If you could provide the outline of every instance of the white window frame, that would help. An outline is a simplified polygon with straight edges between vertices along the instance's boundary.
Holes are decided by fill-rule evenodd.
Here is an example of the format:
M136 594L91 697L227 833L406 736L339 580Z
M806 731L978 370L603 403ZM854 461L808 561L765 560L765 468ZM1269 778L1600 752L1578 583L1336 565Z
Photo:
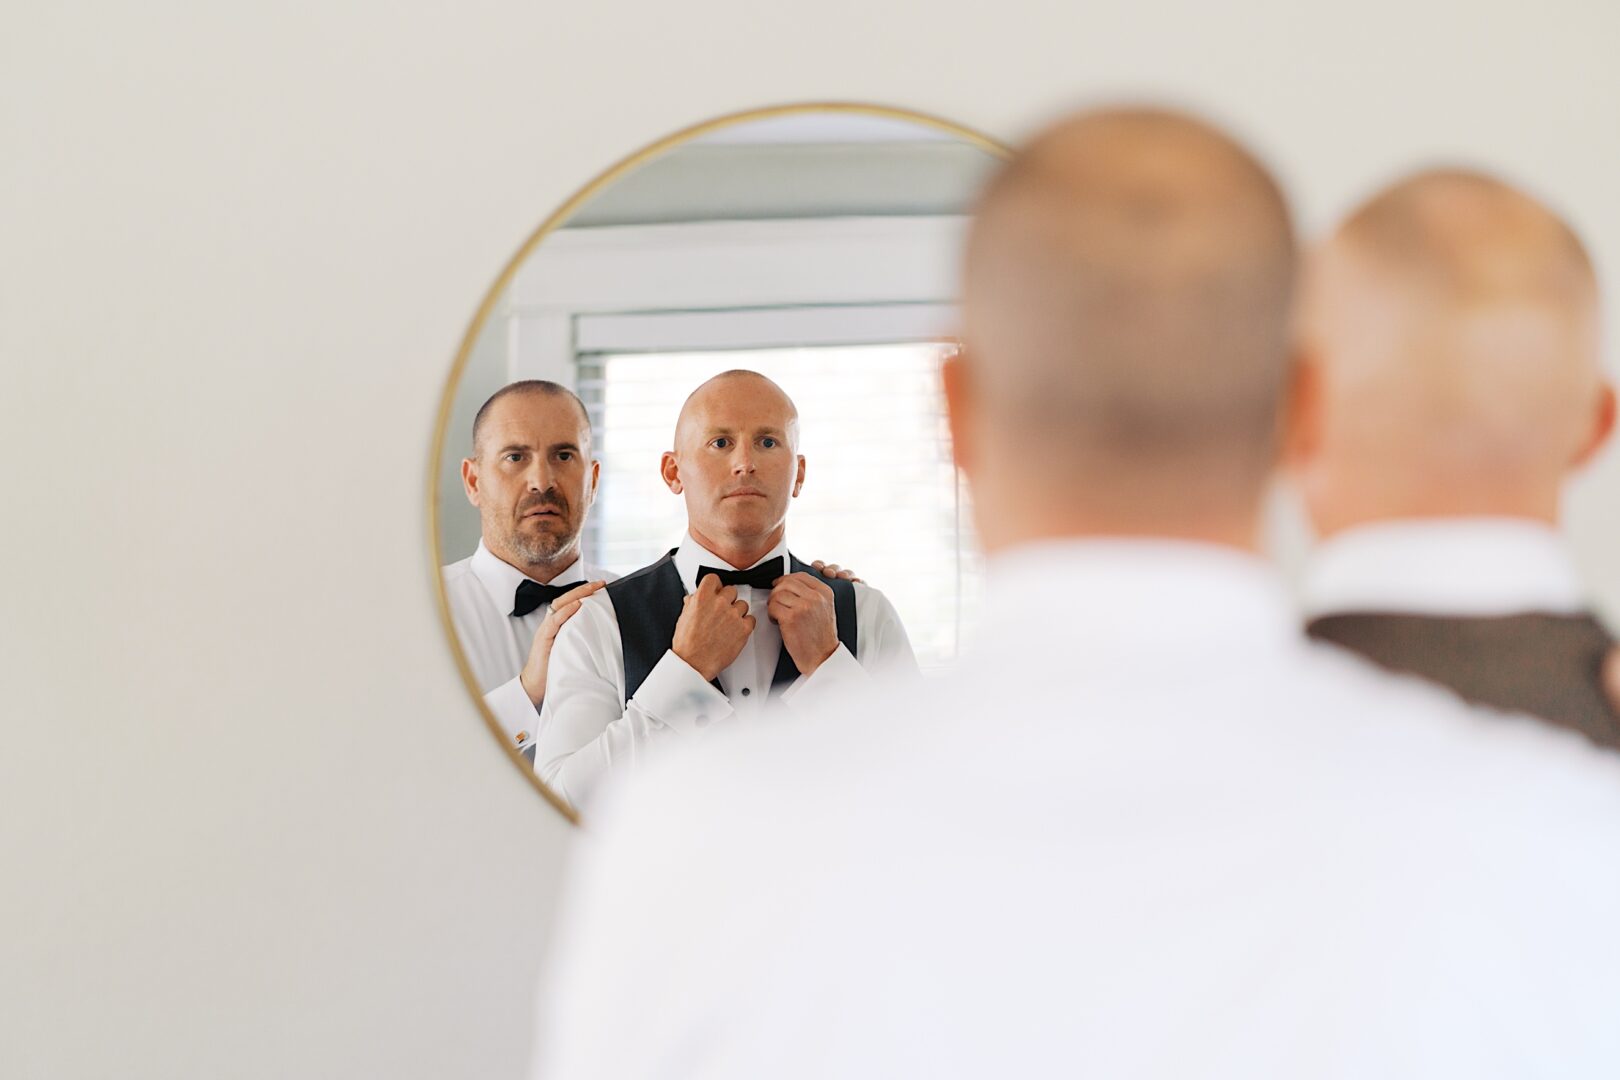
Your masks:
M574 387L580 353L869 343L935 340L954 332L960 247L967 218L953 215L704 222L562 230L549 237L517 274L506 296L508 378L547 378Z
M574 345L576 356L655 352L704 352L826 346L904 344L937 341L954 331L955 308L951 305L922 303L877 304L758 308L732 310L577 316L575 322Z

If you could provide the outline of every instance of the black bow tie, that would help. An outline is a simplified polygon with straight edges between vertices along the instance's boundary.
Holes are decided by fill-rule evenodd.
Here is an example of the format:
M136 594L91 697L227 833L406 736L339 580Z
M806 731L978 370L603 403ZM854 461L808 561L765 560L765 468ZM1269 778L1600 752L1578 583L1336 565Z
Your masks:
M556 586L543 584L526 579L519 584L516 590L513 609L510 614L515 617L526 616L541 606L549 604L569 590L572 586Z
M783 559L779 557L766 561L750 569L738 571L700 565L696 579L696 584L700 584L706 576L713 575L719 578L722 586L740 586L745 585L760 589L770 589L775 580L783 576Z

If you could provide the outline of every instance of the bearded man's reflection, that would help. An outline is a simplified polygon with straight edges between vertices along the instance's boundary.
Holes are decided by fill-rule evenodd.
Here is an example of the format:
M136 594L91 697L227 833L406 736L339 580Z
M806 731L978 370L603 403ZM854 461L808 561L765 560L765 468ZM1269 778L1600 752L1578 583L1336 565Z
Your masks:
M473 428L473 453L460 464L465 494L480 513L481 539L473 555L442 568L454 628L488 707L515 746L531 758L539 708L546 694L549 655L558 630L578 610L579 602L615 576L582 560L579 537L597 489L601 465L591 457L592 434L587 412L577 396L558 383L528 379L508 385L491 396L477 412Z

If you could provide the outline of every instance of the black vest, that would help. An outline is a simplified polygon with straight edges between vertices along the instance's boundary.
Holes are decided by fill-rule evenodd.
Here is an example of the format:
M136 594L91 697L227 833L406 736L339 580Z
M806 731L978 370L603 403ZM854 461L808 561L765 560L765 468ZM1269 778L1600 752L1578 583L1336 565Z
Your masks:
M1554 724L1582 732L1596 744L1620 748L1620 713L1605 692L1601 674L1604 661L1615 644L1615 637L1591 615L1526 614L1498 617L1461 617L1371 613L1322 616L1307 624L1310 637L1338 644L1390 670L1421 676L1447 687L1472 703L1531 714Z
M625 662L625 703L631 699L652 670L670 648L686 594L674 561L675 549L658 561L605 586L616 614ZM857 656L857 632L855 590L850 582L824 576L789 553L789 573L807 573L830 586L834 594L837 636L841 644ZM783 687L798 677L799 671L784 644L780 654L771 689Z

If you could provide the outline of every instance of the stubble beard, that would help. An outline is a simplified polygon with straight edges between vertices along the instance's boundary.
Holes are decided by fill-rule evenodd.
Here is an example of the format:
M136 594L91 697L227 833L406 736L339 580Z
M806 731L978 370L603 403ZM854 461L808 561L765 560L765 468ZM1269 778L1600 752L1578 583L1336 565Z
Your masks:
M533 534L523 531L521 518L515 522L509 518L503 522L486 522L486 527L493 524L501 525L501 538L507 560L529 569L551 570L578 557L582 522L570 521L566 502L552 494L535 499L524 500L515 510L520 513L541 505L551 506L559 511L559 521L570 527L560 530L541 529Z
M532 536L527 536L514 529L508 536L508 545L514 554L530 567L549 568L560 562L569 561L577 552L580 537L578 533L542 533Z

